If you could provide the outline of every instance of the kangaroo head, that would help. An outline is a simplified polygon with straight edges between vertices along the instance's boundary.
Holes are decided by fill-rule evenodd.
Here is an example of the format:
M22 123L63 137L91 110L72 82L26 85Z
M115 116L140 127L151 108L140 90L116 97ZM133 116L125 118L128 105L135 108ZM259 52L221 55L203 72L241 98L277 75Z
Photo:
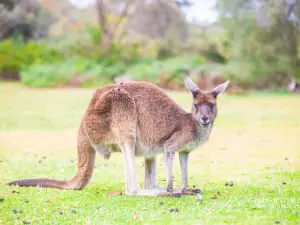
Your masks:
M201 91L193 82L190 78L186 77L184 79L186 87L189 89L193 97L193 101L192 108L191 112L196 121L204 126L207 126L212 123L215 119L217 114L217 108L216 101L217 97L221 92L225 91L228 86L230 81L226 81L226 82L214 88L213 90L206 92Z

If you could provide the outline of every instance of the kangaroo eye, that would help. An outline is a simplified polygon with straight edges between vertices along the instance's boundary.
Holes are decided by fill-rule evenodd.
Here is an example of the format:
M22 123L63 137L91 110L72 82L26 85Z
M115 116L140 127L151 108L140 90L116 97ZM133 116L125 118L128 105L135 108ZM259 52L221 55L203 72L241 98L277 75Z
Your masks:
M213 110L215 106L215 104L209 104L210 111L211 110Z

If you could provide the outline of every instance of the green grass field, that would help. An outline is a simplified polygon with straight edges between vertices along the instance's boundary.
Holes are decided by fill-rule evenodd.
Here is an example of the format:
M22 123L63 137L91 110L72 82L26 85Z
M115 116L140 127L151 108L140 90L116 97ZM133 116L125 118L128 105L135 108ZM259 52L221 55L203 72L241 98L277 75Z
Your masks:
M76 137L80 119L89 102L93 90L85 89L30 89L15 83L0 83L0 224L150 224L296 224L300 224L300 96L294 95L256 93L242 96L223 95L219 97L219 114L208 142L192 153L189 168L190 186L195 185L204 191L202 203L193 196L185 196L178 198L107 196L110 191L124 191L123 163L122 156L116 152L109 161L97 157L94 176L86 188L80 191L72 191L36 188L8 187L6 183L13 180L27 178L46 178L70 179L76 171ZM191 98L188 93L169 92L170 96L187 110L190 108ZM164 185L165 176L161 156L159 156L158 171L159 184ZM175 158L175 186L180 184L179 158ZM138 170L141 186L143 181L143 158L137 158ZM234 186L224 186L226 181L234 181ZM169 211L178 207L178 211Z

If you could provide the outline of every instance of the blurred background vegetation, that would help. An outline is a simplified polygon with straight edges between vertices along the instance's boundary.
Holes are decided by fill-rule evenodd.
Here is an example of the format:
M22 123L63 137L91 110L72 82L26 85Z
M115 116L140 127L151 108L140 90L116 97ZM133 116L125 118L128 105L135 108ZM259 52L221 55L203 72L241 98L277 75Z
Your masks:
M67 0L0 0L0 80L17 80L25 85L38 88L47 87L98 87L104 84L126 80L146 80L165 88L179 90L183 88L182 77L189 73L202 89L206 89L227 79L232 80L231 91L235 93L245 90L252 89L300 91L300 62L299 55L300 1L294 0L213 0L218 17L214 23L186 19L185 9L193 7L193 1L179 0L96 0L86 7L82 8L75 7Z

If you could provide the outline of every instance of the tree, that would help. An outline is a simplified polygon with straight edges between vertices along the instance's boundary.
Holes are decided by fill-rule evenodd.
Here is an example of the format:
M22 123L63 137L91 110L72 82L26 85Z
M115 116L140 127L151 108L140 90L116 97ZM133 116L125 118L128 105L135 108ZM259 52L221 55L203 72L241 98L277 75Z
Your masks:
M137 0L117 1L106 2L103 0L97 0L96 2L98 18L99 25L102 32L103 37L104 41L108 43L112 41L113 39L117 38L118 33L123 33L124 25L124 23L126 23L127 18L132 11L134 11L136 6ZM115 8L115 14L118 18L114 25L114 29L111 27L108 21L108 15L113 13L112 12L112 8Z
M183 14L177 6L186 7L190 4L189 1L183 0L179 1L161 0L144 1L136 0L96 0L96 6L98 17L98 21L102 36L101 40L106 54L109 54L109 49L112 43L119 42L129 33L137 33L149 37L157 39L167 39L171 37L180 37L180 39L184 39L187 34L187 29Z
M251 76L254 80L258 76L273 75L277 73L285 73L292 77L296 77L296 69L298 38L298 30L300 8L299 1L292 0L218 0L217 5L220 15L219 21L224 27L233 52L233 59L239 63L235 64L240 66L239 73Z
M170 39L183 41L187 39L187 24L185 20L184 16L180 8L178 8L174 1L158 0L157 1L147 2L140 2L137 7L138 10L135 11L129 19L128 26L129 30L139 33L152 38L166 40Z
M50 25L52 17L49 13L42 9L40 5L36 2L32 0L20 1L22 0L0 0L0 39L9 37L15 33L17 33L25 38L25 40L31 38L38 38L47 35L47 31Z
M97 0L97 8L99 24L105 35L113 39L117 36L121 37L124 31L132 30L139 33L160 38L165 38L164 34L168 28L178 24L182 25L185 23L183 14L182 14L180 9L183 7L187 7L192 4L186 0L180 0L176 1L170 0L154 0L150 1L130 0L115 0L109 1L101 0ZM114 27L111 27L107 20L110 15L118 17L117 22L115 22Z

